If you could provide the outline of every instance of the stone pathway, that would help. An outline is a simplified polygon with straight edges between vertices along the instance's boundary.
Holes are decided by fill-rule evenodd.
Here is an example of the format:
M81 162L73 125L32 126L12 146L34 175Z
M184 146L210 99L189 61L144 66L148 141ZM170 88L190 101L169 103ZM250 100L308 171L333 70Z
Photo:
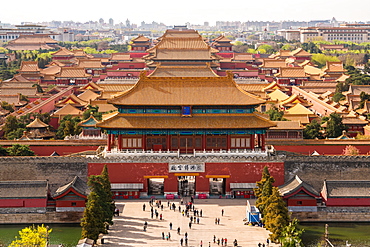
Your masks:
M195 208L199 210L202 209L203 215L200 219L199 224L192 224L191 230L189 227L189 218L178 212L178 205L185 209L185 205L180 205L179 200L171 200L171 204L174 201L177 208L175 212L167 207L167 200L161 201L164 206L163 212L155 206L159 213L163 215L163 220L152 218L148 201L138 200L116 202L117 207L120 209L120 216L114 218L114 225L110 227L109 234L104 236L104 246L110 247L115 246L180 246L180 238L184 239L184 235L187 231L188 237L188 246L200 246L200 242L203 241L203 247L213 246L222 246L212 242L215 234L216 239L227 238L228 241L227 246L232 246L235 238L238 242L238 246L247 247L256 247L260 243L265 243L269 233L263 228L244 225L243 219L246 217L246 200L240 199L195 199ZM162 240L162 232L167 236L169 232L171 236L170 240ZM143 225L146 220L148 224L147 231L143 231ZM220 218L220 224L215 224L215 218ZM180 227L181 235L177 234L177 227ZM147 210L143 211L142 207L145 202ZM224 216L221 216L221 209L224 209ZM169 229L170 222L172 222L172 230ZM270 246L280 246L271 243ZM192 211L189 216L193 215Z

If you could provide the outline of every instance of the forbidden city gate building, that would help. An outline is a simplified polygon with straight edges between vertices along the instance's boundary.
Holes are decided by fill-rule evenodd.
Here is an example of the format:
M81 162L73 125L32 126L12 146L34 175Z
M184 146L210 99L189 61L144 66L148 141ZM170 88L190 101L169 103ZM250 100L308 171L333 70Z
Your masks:
M255 112L255 108L264 102L262 99L247 93L237 86L231 73L224 77L217 76L212 70L217 62L214 49L204 42L203 38L195 30L168 30L154 48L149 49L148 59L151 65L155 64L155 69L149 76L142 72L138 82L130 89L107 101L118 108L118 112L95 125L108 133L107 146L101 155L114 159L107 163L112 184L125 189L114 191L117 195L148 196L176 195L183 196L195 195L199 197L209 196L232 195L240 191L253 191L253 184L261 178L261 173L264 166L269 166L279 185L284 183L283 164L266 155L264 142L266 130L276 125ZM100 173L103 163L89 163L89 175Z

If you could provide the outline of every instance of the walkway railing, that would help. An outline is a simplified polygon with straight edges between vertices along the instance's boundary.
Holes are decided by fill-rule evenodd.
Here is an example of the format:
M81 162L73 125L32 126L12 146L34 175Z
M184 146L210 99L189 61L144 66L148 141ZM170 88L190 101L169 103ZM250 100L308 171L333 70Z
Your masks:
M191 153L181 153L180 150L161 150L157 151L149 150L131 149L119 150L115 148L110 151L107 150L106 146L101 153L104 157L111 157L134 156L156 156L163 157L167 156L178 157L182 156L205 157L225 157L240 156L261 157L265 157L269 155L273 150L269 149L265 150L258 149L254 150L244 149L219 150L209 150L197 151L195 150Z

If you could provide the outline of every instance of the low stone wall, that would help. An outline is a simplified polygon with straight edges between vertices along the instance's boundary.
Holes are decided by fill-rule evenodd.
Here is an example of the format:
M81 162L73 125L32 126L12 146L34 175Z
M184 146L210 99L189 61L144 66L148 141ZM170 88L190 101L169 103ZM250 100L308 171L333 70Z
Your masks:
M370 222L370 207L325 207L319 208L317 212L292 212L292 218L296 218L302 222L360 222Z
M80 223L84 212L49 212L45 213L36 214L38 213L20 214L0 214L0 224L40 224L63 223Z

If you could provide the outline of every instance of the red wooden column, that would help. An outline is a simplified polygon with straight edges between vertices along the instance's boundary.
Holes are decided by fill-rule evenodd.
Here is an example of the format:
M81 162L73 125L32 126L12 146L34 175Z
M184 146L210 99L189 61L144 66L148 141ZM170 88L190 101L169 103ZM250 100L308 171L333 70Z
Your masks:
M107 143L107 151L111 151L111 134L108 134Z
M231 148L231 136L229 135L227 135L227 150L230 150Z
M251 149L254 150L255 146L254 147L255 141L255 134L251 134Z
M115 145L115 135L113 134L111 134L111 147L114 147Z
M261 134L257 134L257 146L260 147L261 147Z
M170 144L170 140L171 136L170 135L166 135L166 145L168 150L170 150L171 149ZM166 150L161 150L164 151L168 151Z
M264 151L265 151L265 134L261 134L261 150Z
M120 133L118 136L118 149L119 151L122 150L122 136Z
M145 150L146 150L146 135L142 135L142 149Z
M206 135L204 135L206 134L202 135L202 150L206 150Z

